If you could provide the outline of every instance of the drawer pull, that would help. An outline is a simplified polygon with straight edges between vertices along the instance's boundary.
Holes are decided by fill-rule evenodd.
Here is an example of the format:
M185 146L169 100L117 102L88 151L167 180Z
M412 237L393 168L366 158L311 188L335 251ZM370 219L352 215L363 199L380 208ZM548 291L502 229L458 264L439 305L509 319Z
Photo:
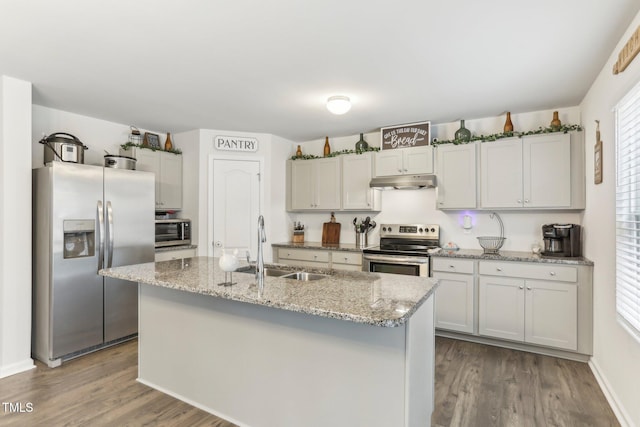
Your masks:
M344 257L344 261L347 262L348 261L348 257Z
M496 271L501 272L502 272L502 268L496 268Z
M551 271L550 274L551 276L555 276L557 274L553 271Z
M450 268L454 269L456 267L453 265L449 265L449 269Z

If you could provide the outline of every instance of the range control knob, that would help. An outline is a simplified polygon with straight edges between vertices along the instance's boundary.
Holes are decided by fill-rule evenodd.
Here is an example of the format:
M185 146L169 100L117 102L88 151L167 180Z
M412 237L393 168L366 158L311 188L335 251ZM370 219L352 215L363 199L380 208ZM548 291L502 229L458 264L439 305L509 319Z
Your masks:
M419 228L419 232L422 233L423 232L423 228Z
M388 231L391 232L392 232L392 227L388 227Z
M386 226L385 228L384 226L382 229L383 232L386 232L387 230Z
M431 228L430 232L431 230L431 232L435 232L435 228Z

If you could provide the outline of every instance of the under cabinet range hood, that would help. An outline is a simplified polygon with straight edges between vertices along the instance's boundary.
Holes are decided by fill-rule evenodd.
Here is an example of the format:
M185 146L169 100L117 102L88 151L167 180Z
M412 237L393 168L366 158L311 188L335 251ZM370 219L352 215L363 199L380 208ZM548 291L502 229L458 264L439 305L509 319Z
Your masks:
M436 187L436 176L431 174L424 174L422 175L407 175L391 176L375 177L370 182L370 188L387 189L415 189L432 188Z

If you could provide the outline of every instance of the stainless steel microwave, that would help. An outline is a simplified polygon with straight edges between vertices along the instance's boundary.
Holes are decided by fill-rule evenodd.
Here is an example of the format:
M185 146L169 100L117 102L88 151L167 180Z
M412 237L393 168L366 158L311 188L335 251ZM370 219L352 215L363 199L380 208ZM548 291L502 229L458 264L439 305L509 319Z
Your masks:
M191 244L191 221L188 219L164 219L164 220L155 220L155 247L162 247L183 245L187 245Z

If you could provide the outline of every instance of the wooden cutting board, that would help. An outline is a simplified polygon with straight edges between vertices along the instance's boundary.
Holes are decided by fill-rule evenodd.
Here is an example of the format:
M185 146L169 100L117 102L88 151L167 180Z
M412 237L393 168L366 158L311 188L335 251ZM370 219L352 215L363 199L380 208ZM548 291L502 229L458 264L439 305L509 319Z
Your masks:
M325 222L323 225L322 240L322 244L339 244L340 236L341 224L334 222Z

